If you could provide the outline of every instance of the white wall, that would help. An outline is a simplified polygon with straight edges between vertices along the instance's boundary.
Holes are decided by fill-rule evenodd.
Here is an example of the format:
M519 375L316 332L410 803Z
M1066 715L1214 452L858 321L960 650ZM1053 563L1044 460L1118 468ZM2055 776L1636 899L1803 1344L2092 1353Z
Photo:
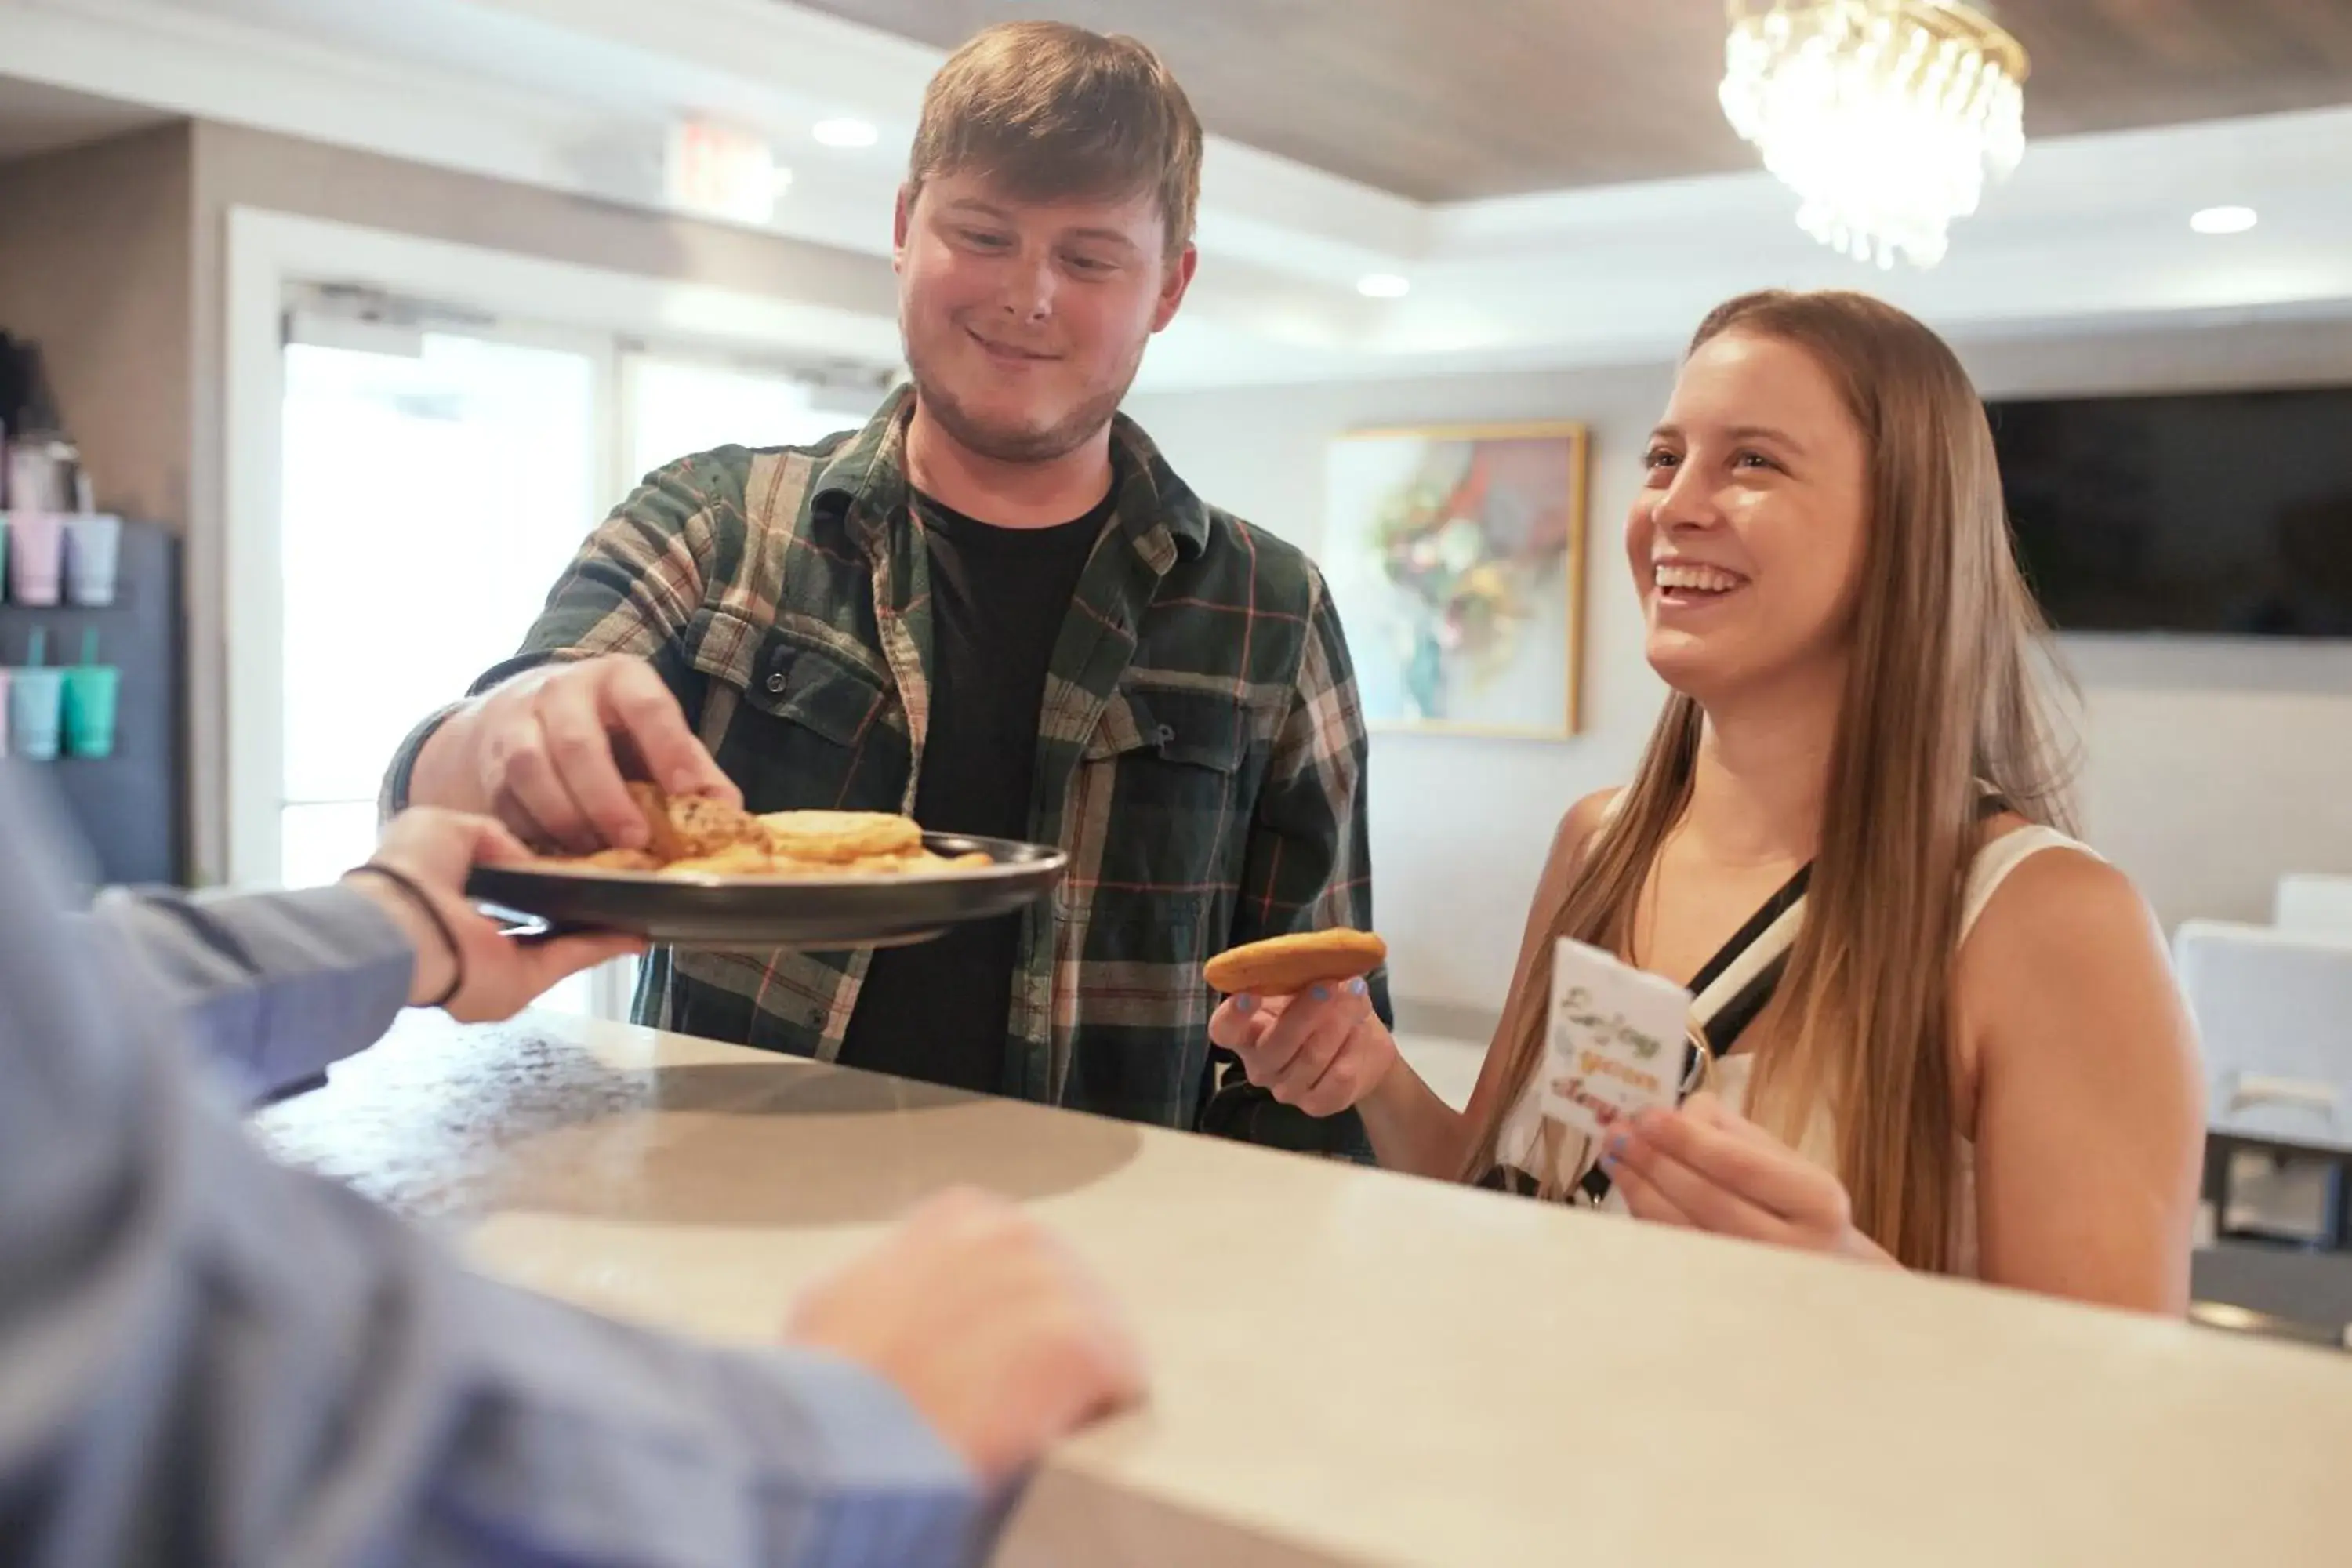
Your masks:
M1349 428L1553 417L1585 420L1593 436L1583 734L1556 744L1384 734L1373 738L1371 796L1378 923L1391 945L1398 994L1422 1003L1488 1012L1499 1005L1542 855L1568 803L1628 774L1664 689L1641 658L1639 616L1622 557L1621 526L1639 481L1639 444L1664 404L1673 369L1662 365L1138 396L1129 407L1202 494L1313 552L1320 541L1325 442ZM2264 920L2274 878L2288 868L2352 871L2352 645L2070 639L2065 655L2085 691L2084 806L2093 842L2137 878L2168 928L2190 915ZM2125 337L1978 344L1964 353L1987 395L2352 380L2352 321L2175 329Z

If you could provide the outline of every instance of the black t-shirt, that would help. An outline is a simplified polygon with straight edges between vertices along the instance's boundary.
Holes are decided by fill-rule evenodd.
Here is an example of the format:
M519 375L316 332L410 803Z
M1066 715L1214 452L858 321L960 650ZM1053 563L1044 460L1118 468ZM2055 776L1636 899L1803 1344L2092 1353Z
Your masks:
M1108 494L1094 510L1073 522L1043 529L1006 529L978 521L918 495L913 505L929 555L934 645L931 705L913 815L928 830L1027 838L1041 711L1049 662L1087 559L1113 509ZM965 1089L997 1093L1004 1078L1012 985L1022 916L961 925L926 943L876 952L838 1058L846 1065Z

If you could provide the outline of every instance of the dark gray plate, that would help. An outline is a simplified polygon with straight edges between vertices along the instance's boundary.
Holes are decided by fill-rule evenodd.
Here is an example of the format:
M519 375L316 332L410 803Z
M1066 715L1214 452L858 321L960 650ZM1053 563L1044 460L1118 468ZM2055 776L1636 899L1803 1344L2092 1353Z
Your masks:
M659 942L694 948L761 951L782 947L824 950L898 945L934 938L951 925L1014 912L1050 890L1062 876L1067 858L1056 847L949 834L925 834L925 846L944 856L987 852L993 865L936 874L784 880L495 867L477 868L467 890L489 915L508 921L527 936L593 930L628 932Z

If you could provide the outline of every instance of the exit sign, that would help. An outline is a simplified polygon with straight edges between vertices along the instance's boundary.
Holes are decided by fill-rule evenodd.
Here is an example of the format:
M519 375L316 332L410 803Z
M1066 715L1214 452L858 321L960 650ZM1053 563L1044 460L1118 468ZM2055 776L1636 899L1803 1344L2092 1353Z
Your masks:
M688 121L672 124L668 139L666 162L666 192L670 204L698 215L763 226L772 219L777 195L790 183L790 172L776 163L768 142L756 135L704 121Z

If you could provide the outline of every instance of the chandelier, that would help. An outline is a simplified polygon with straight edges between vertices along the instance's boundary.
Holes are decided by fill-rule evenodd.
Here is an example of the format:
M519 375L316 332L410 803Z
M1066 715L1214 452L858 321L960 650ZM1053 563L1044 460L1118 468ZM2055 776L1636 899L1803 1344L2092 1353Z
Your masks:
M1735 131L1760 150L1765 166L1801 196L1798 224L1817 239L1843 252L1891 268L1898 254L1918 268L1933 267L1945 255L1949 222L1976 211L1987 177L2006 178L2023 152L2021 85L2029 68L2022 47L1984 15L1953 0L1729 0L1729 32L1719 101Z

